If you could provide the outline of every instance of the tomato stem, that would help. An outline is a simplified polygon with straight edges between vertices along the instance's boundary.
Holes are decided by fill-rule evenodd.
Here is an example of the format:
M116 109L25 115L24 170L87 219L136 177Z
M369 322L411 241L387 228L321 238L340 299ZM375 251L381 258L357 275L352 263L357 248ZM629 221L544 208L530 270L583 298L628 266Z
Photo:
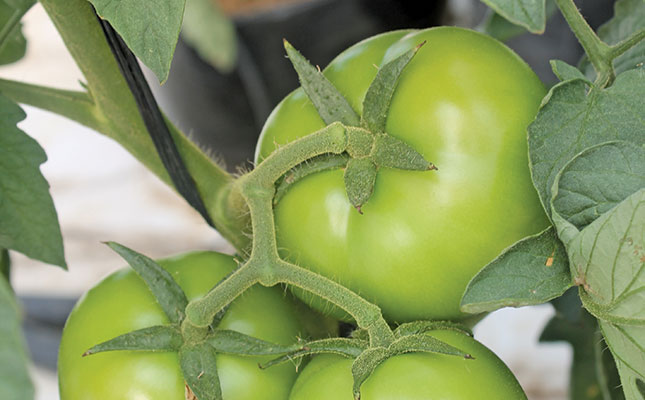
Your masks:
M234 273L221 282L202 299L191 302L186 310L187 324L203 327L208 325L219 311L250 286L258 282L265 286L273 286L280 283L290 284L315 294L348 312L356 321L358 326L368 331L371 344L375 346L386 346L394 340L394 334L382 316L380 308L364 299L354 292L327 278L281 259L278 252L273 207L273 202L276 191L275 184L286 173L303 162L323 154L339 154L347 151L348 139L347 129L341 123L332 123L323 129L283 146L268 157L252 171L235 181L235 191L245 199L249 211L253 232L252 249L248 260Z

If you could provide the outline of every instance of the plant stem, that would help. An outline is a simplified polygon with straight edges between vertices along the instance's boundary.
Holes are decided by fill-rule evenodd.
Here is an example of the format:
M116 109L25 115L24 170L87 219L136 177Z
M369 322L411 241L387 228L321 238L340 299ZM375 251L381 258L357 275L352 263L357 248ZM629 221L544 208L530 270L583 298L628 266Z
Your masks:
M105 119L102 113L98 110L91 97L88 92L64 90L8 80L0 79L0 92L16 102L29 105L59 114L97 131L101 131L106 123Z
M301 163L319 155L328 153L337 154L346 151L348 140L348 132L340 123L334 123L314 133L286 145L269 156L253 171L239 179L236 183L249 208L253 231L253 244L249 261L201 299L191 302L186 309L186 323L201 326L209 324L220 310L252 284L258 282L265 286L273 286L279 283L286 283L308 291L326 300L348 312L356 321L358 326L367 330L372 346L388 346L394 339L394 334L385 321L379 308L343 286L329 279L303 268L281 260L278 253L273 212L273 198L275 194L275 182L285 173Z
M611 54L611 48L599 38L580 13L573 0L554 0L575 35L581 44L585 51L598 76L596 83L602 87L609 83L613 79L614 75Z
M611 51L610 55L612 60L620 56L640 42L645 38L645 28L633 34L629 37L622 41L612 46L611 47Z
M370 338L370 345L386 347L394 341L394 334L383 318L380 308L364 299L344 286L311 271L290 263L282 261L274 269L274 276L277 281L298 287L314 294L326 300L343 309L353 317L359 327L367 330Z
M99 131L119 143L161 179L172 187L170 177L161 162L141 117L131 92L119 69L90 3L85 0L42 0L41 3L52 20L87 81L89 96L93 99L96 109L92 115L101 122ZM168 122L172 137L206 205L207 209L219 232L241 251L249 245L249 238L242 233L249 221L240 216L243 210L229 206L242 204L241 200L235 200L236 192L230 190L234 179L224 169L220 167L174 126ZM65 116L82 118L67 111Z

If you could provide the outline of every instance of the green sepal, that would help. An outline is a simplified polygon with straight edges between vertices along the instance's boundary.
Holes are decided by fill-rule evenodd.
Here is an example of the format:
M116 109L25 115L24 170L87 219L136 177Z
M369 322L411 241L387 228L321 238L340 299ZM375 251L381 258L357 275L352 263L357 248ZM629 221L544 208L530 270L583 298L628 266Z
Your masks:
M374 146L374 135L369 131L363 128L351 127L347 127L347 135L348 139L347 146L347 153L353 158L363 158L370 155Z
M375 164L380 167L386 167L407 170L415 170L419 171L436 170L436 166L429 162L418 152L413 148L404 142L388 134L376 134L372 158Z
M397 355L413 352L420 352L441 354L461 357L467 359L474 359L471 355L432 336L425 333L417 333L398 337L387 347L371 347L362 352L354 361L352 365L352 373L354 381L353 386L354 399L360 399L360 388L362 384L382 362ZM406 324L399 334L418 330L423 332L425 328L436 329L446 326L461 331L465 331L459 325L441 321L436 322L428 321L421 321L417 323Z
M385 132L387 116L392 98L401 74L405 67L425 42L408 51L381 67L367 90L363 103L363 113L361 121L361 125L370 131L376 133L380 133Z
M274 204L277 204L286 193L292 185L310 175L318 172L338 169L346 167L349 156L345 153L339 154L325 154L318 156L300 164L283 175L276 185L276 192L274 196Z
M216 363L216 351L209 343L203 342L196 344L187 344L183 346L179 352L180 362L181 367L184 378L189 388L196 397L200 400L222 400L221 388Z
M298 345L297 349L261 365L262 368L266 368L311 355L320 354L335 354L351 358L356 358L368 348L368 341L345 338L328 338L313 341Z
M178 351L181 347L183 343L183 338L177 325L158 325L137 330L121 335L92 347L82 355L85 356L108 351L146 351L155 352Z
M363 213L361 209L362 205L366 203L372 195L377 173L376 165L368 158L361 158L359 159L350 159L347 164L344 174L344 179L347 195L350 202L358 211L361 215Z
M344 97L322 73L320 70L309 63L288 41L284 40L284 47L291 62L298 75L302 87L325 123L330 124L334 122L340 122L349 126L360 126L360 119Z
M415 322L406 323L399 325L394 331L395 338L400 338L404 336L420 334L435 330L452 330L461 332L469 336L473 336L472 330L466 326L462 324L450 321L413 321Z
M179 323L183 320L185 309L188 303L186 296L181 287L177 284L169 273L152 259L124 246L114 242L107 242L106 244L126 260L134 270L144 281L161 307L171 323Z
M272 343L232 330L214 330L206 340L218 353L224 353L242 355L255 356L274 355L287 353L300 348L301 346L297 344L288 346Z
M461 357L467 359L474 359L471 355L462 351L459 349L429 335L424 333L418 333L420 334L408 335L399 338L392 343L388 348L390 356L413 352L420 352L441 354Z

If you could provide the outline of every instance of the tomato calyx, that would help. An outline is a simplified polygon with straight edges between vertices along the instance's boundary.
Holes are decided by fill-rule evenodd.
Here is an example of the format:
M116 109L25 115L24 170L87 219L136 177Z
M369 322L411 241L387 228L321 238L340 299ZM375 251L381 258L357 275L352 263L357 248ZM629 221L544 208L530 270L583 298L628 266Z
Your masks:
M300 348L298 343L288 346L271 343L236 331L216 328L223 316L225 309L215 315L211 325L204 327L195 326L185 318L188 301L182 289L167 271L153 260L126 247L110 241L109 246L123 257L143 280L168 318L169 324L152 326L132 331L93 346L82 355L87 356L108 351L178 352L180 365L187 387L187 398L223 400L217 369L216 357L219 353L250 356L274 356L284 354Z
M346 127L348 137L347 150L348 158L334 157L335 164L331 165L328 159L321 160L323 166L319 168L308 168L306 175L295 172L289 174L290 185L296 179L318 171L338 167L343 168L346 191L351 204L362 214L362 207L371 197L379 168L384 167L408 170L425 171L438 169L433 164L425 160L423 156L410 146L386 132L386 123L389 107L400 76L405 67L425 42L408 51L381 67L368 89L363 102L363 112L360 117L351 107L346 99L322 73L319 69L313 66L290 44L285 40L285 49L299 77L303 89L326 124L341 123ZM311 160L316 164L319 160Z
M470 359L475 359L471 355L428 334L429 331L444 330L453 330L472 337L472 332L464 325L448 321L417 321L403 324L394 330L395 340L386 346L370 346L365 330L360 329L354 332L351 338L335 338L321 339L303 343L296 349L261 365L262 369L290 361L298 360L306 356L322 354L334 354L353 359L352 369L353 381L353 394L355 399L360 399L360 387L370 376L379 365L388 359L402 354L414 352L431 353L448 355Z

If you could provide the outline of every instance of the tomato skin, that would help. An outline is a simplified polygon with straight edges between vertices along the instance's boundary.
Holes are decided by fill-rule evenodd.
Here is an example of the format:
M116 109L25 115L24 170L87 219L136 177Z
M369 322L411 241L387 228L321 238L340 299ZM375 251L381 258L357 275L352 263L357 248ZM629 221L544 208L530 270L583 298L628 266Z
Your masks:
M61 400L185 400L185 388L177 354L170 352L132 352L120 351L100 353L86 357L80 357L91 346L133 330L169 322L142 280L129 267L111 274L87 292L79 301L68 318L61 341L58 370ZM232 303L218 327L222 329L231 329L275 343L290 344L303 332L297 313L300 312L279 288L258 287L250 289ZM218 369L224 399L247 400L265 399L269 400L286 399L296 376L295 368L290 364L264 370L258 369L258 362L266 359L219 354L217 360ZM211 252L197 252L159 261L159 264L169 271L191 300L200 297L237 266L230 256Z
M404 70L394 94L387 119L387 132L411 145L438 167L438 171L418 172L382 168L378 174L372 197L362 208L364 216L353 209L345 194L342 170L321 172L307 177L293 185L276 206L275 215L278 242L284 257L339 282L380 306L386 318L393 323L424 319L464 319L458 306L469 279L504 249L525 236L536 233L549 225L531 182L527 158L526 128L535 115L546 90L538 78L520 58L500 42L470 30L451 27L441 27L418 31L396 31L373 37L355 45L339 55L324 72L357 112L362 112L362 100L379 66L420 43L427 41ZM256 157L259 162L279 146L325 126L302 90L298 89L284 99L269 117L259 140ZM299 293L315 307L342 316L322 301Z
M474 356L472 360L454 356L425 353L409 353L393 357L383 362L363 384L361 390L361 400L473 400L525 400L526 396L517 380L503 362L491 351L471 337L457 331L434 331L427 333ZM318 355L302 371L294 384L289 400L353 400L352 391L353 383L351 369L353 360L336 355Z

